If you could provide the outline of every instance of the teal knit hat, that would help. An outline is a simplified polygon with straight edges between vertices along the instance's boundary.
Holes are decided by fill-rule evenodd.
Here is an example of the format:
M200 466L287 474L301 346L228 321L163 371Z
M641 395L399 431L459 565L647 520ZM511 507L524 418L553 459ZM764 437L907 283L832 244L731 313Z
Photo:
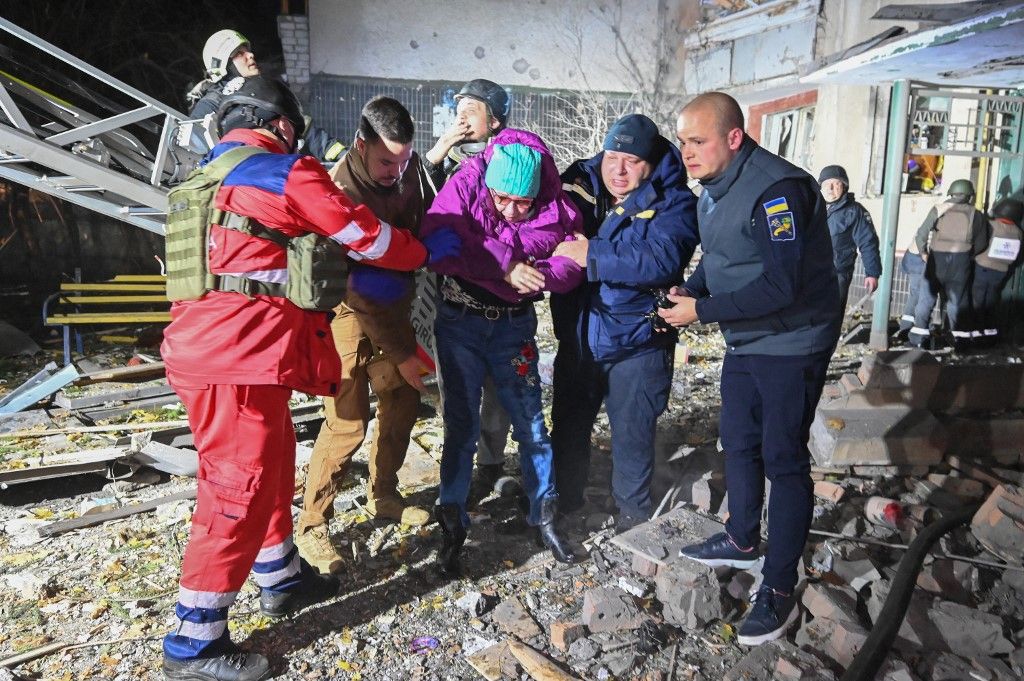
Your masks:
M538 151L519 143L504 145L494 145L492 156L485 171L485 185L491 189L513 196L535 198L539 191L540 179L541 155Z

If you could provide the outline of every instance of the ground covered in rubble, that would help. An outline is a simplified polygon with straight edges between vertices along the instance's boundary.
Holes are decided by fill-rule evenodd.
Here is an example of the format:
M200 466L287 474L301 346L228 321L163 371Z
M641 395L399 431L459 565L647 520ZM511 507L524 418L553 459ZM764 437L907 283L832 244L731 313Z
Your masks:
M872 495L928 505L915 486L924 473L948 473L948 466L919 469L891 466L815 470L817 505L812 536L802 564L804 616L784 642L749 651L735 643L735 626L746 611L756 574L702 568L674 558L678 545L697 529L718 526L724 511L721 456L717 451L718 383L724 346L714 328L689 330L680 337L670 409L660 420L654 497L661 518L617 538L611 524L609 429L603 412L595 430L593 471L584 512L566 522L567 533L589 560L574 566L559 565L522 530L514 498L493 491L475 507L462 580L446 582L434 572L437 526L415 529L372 520L365 512L366 446L357 459L350 482L337 502L332 536L346 558L339 597L275 623L259 614L256 586L247 584L230 616L232 638L269 657L279 678L296 679L708 679L835 679L851 660L877 616L905 544L920 526L881 526L865 519L865 503ZM65 647L11 667L15 679L159 679L160 638L171 625L181 553L186 542L191 500L160 505L157 510L43 539L37 530L53 521L192 489L194 479L126 467L117 482L98 475L74 475L0 489L0 680L4 658L62 643ZM964 558L927 560L894 659L880 679L1020 679L1024 633L1024 569L1003 567L1006 558L988 553L964 526L941 541L940 553ZM434 392L427 395L401 479L405 495L427 507L435 499L442 430ZM0 439L0 471L30 466L48 454L113 446L115 435L70 432L43 438ZM10 390L40 368L40 357L3 361L3 388ZM867 350L864 345L846 345L835 354L830 380L855 372ZM169 404L120 415L117 420L162 423L182 419L181 406ZM546 676L522 658L521 642L554 663L567 676ZM548 378L554 349L549 320L542 318L540 335L542 378ZM132 352L92 347L94 362L123 365ZM79 424L67 410L51 409L52 427ZM123 389L125 385L102 384L65 390L75 394ZM301 444L311 445L318 421L297 426ZM953 502L976 498L974 487L949 493ZM1021 471L1020 457L1002 462L1005 472ZM511 474L518 469L511 442L506 467Z

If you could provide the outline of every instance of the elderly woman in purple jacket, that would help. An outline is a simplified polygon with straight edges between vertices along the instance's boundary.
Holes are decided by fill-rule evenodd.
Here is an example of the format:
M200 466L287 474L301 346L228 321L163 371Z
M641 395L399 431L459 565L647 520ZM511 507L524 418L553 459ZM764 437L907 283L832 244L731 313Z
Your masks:
M432 269L443 275L435 329L445 431L441 468L440 499L435 513L443 535L439 559L442 575L455 576L460 572L459 557L469 522L465 510L479 430L481 390L487 374L493 379L501 403L511 417L514 439L518 442L525 490L529 501L528 523L538 528L539 539L560 562L575 562L576 556L555 530L556 497L552 467L552 448L542 412L534 304L546 291L567 292L583 282L582 268L566 257L551 257L556 245L572 238L580 225L579 213L564 192L551 154L539 137L523 130L507 129L497 135L482 155L465 162L439 193L421 226L421 238L448 225L462 238L461 255L441 260Z

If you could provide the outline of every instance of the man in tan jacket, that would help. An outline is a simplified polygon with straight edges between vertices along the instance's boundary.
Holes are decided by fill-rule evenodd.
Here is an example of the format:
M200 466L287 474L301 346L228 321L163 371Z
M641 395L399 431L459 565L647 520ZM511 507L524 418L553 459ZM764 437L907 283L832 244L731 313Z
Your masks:
M430 520L429 512L406 504L397 489L397 473L403 464L420 403L419 391L424 389L410 314L415 291L414 274L393 272L358 263L351 266L345 302L338 307L330 328L342 361L342 379L337 396L325 398L326 420L314 445L294 542L303 558L323 573L339 571L343 562L328 537L334 499L366 434L369 417L369 388L377 395L377 430L370 452L367 510L376 517L392 519L408 525L422 525ZM433 190L413 149L414 122L407 109L395 99L377 96L364 105L353 148L331 171L331 177L352 200L367 205L381 221L418 232L421 219L433 199Z

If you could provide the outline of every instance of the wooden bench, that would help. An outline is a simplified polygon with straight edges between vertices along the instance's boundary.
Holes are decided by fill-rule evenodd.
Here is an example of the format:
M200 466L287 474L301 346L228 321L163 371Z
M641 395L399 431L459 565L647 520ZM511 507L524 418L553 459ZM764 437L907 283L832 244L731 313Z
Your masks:
M155 323L166 323L170 321L169 303L166 297L166 277L162 275L119 275L110 280L94 283L68 282L61 284L60 290L47 298L43 305L42 314L45 326L63 326L64 365L71 364L71 332L74 327L77 353L83 354L82 337L77 328L83 325L112 325ZM124 309L126 306L139 306L145 309Z

